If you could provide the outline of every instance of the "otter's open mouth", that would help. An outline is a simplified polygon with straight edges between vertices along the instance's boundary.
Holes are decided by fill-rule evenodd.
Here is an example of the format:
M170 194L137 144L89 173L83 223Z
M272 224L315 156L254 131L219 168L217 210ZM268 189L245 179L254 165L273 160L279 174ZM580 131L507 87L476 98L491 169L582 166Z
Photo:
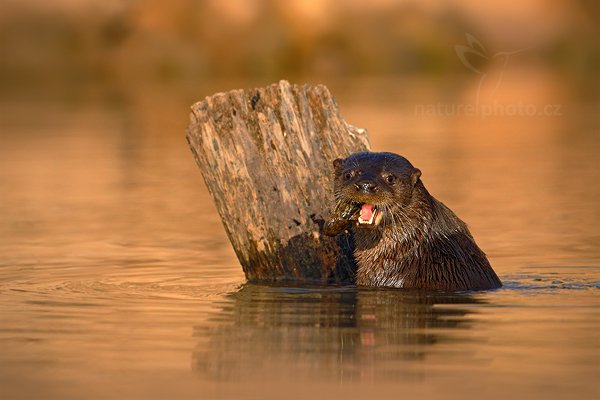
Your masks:
M382 212L376 208L376 206L369 204L362 204L360 211L360 214L358 218L358 225L368 225L375 226L380 224L382 218Z

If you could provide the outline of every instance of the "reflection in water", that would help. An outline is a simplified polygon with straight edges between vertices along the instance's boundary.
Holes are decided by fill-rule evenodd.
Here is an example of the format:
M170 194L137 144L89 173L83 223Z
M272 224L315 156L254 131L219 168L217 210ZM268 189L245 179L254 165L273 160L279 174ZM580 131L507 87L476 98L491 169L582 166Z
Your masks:
M563 104L563 117L480 118L435 116L425 118L414 114L415 105L442 101L448 104L465 104L475 98L452 82L395 81L326 83L337 97L343 116L352 124L369 128L374 149L402 153L419 165L432 192L465 219L506 286L498 291L458 295L334 288L281 288L247 285L232 293L245 279L184 139L189 104L203 96L228 87L170 86L119 87L123 102L115 105L82 92L74 104L58 102L56 95L32 104L0 98L0 397L49 399L182 398L323 398L324 386L334 398L475 398L561 398L598 398L600 305L600 189L598 103L569 97L569 85L537 72L517 81L515 73L507 74L499 90L515 95L502 103ZM300 396L294 389L313 388L314 396ZM267 384L280 380L279 389Z
M394 290L367 290L351 287L332 289L279 288L246 284L240 290L230 294L206 324L195 327L195 334L201 341L193 355L194 369L211 379L234 381L256 378L290 377L318 379L332 378L342 381L416 378L408 368L411 361L424 359L439 342L460 340L461 335L452 331L469 329L468 315L473 312L468 305L484 303L470 294L460 294Z

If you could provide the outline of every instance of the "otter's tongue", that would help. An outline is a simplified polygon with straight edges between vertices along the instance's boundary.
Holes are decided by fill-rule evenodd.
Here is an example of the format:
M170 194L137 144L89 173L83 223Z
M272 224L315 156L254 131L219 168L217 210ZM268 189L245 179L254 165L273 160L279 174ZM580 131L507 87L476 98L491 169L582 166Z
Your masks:
M361 219L365 221L371 221L372 216L374 211L374 206L369 204L363 204L360 213Z

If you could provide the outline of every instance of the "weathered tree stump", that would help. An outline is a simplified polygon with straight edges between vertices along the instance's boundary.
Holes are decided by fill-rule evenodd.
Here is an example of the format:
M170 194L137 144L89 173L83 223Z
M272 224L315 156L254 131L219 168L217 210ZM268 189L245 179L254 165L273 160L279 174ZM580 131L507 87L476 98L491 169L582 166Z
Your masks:
M265 88L218 93L192 106L191 121L187 131L187 140L218 210L227 233L247 278L251 281L287 281L330 283L346 283L352 280L355 268L351 239L343 234L333 239L322 235L323 221L328 216L332 202L332 160L370 148L366 131L349 125L341 118L335 101L325 86L290 85L286 80Z

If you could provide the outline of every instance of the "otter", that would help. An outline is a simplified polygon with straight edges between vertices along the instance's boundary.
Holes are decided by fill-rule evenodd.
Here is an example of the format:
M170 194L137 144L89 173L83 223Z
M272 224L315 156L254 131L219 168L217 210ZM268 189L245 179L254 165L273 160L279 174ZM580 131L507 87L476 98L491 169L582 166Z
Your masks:
M385 152L359 152L342 159L333 160L335 208L322 230L326 235L333 236L348 230L353 234L355 244L354 255L357 262L356 281L357 286L367 286L446 290L450 291L483 290L501 287L502 283L492 268L484 252L478 247L466 225L446 206L428 192L421 180L421 171L413 166L407 159L397 154Z

